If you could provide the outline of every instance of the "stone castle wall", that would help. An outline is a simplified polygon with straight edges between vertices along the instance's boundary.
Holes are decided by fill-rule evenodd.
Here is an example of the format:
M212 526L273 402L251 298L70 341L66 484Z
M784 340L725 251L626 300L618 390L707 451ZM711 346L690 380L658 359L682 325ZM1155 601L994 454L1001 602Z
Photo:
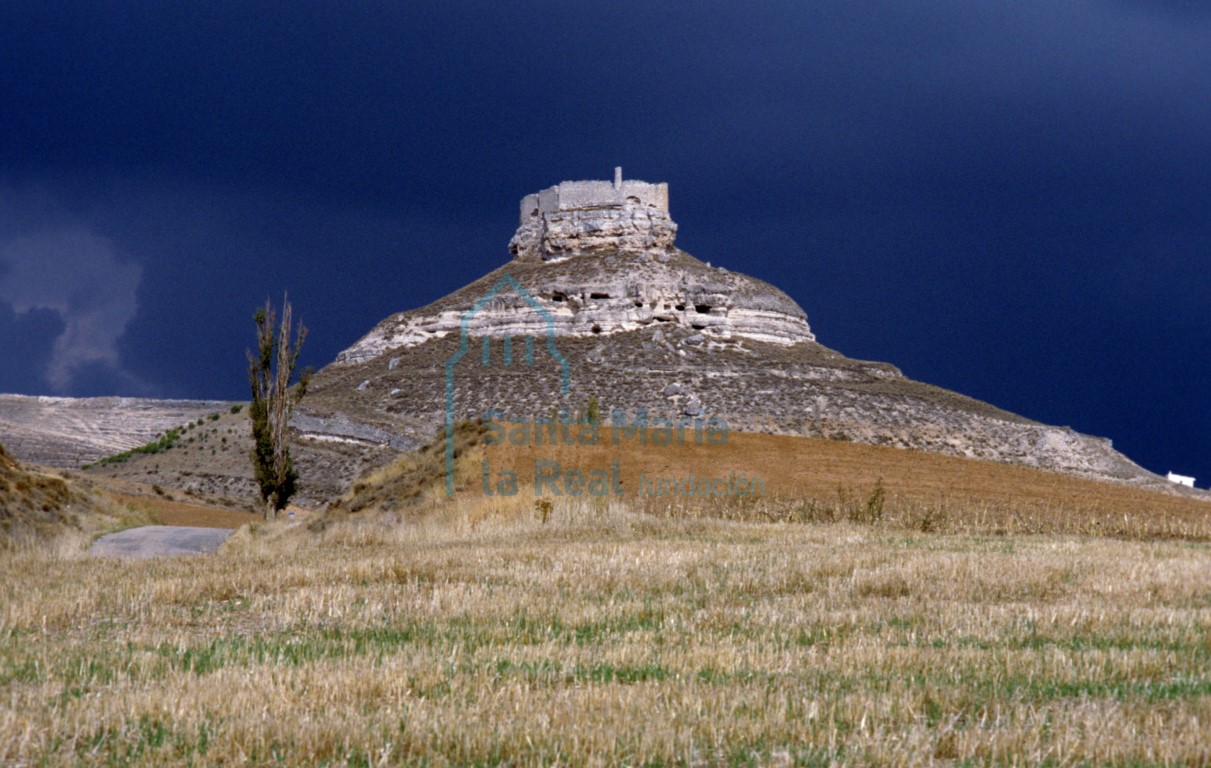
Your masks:
M672 250L677 227L668 214L668 184L623 180L621 168L615 168L615 181L586 181L564 182L522 198L519 228L510 242L509 249L515 258L548 261L585 255L613 253L645 253L655 256Z
M621 180L621 169L616 169L614 182L594 180L590 181L566 181L523 198L520 205L519 225L523 225L546 214L575 210L586 210L598 208L620 208L628 205L650 207L667 214L669 209L667 183L651 183L635 180Z

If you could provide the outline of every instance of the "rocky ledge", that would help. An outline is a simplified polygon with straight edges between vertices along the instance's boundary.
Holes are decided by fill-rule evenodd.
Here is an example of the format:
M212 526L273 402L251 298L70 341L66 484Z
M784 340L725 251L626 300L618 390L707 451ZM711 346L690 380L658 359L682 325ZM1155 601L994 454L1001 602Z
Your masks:
M643 253L655 256L669 251L674 243L677 226L666 212L648 206L629 204L620 207L580 209L553 212L524 221L510 241L509 250L516 259L551 261L580 256L602 255L616 252Z
M682 328L715 340L747 339L788 346L814 340L805 312L784 292L755 278L708 265L677 249L655 255L618 250L607 255L555 261L514 261L427 307L393 315L337 357L337 364L352 364L464 331L471 337L584 337L605 336L652 327Z

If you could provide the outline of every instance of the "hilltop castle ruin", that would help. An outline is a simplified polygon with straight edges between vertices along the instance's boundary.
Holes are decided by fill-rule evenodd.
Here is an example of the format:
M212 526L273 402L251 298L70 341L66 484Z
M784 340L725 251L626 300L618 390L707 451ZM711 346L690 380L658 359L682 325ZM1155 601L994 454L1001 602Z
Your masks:
M546 214L575 210L610 208L620 209L626 206L647 206L668 214L668 183L651 183L635 180L623 180L621 167L616 167L614 181L565 181L534 194L527 195L521 200L519 227Z
M583 255L619 252L658 254L672 250L677 226L669 217L667 184L622 179L622 168L615 168L615 181L566 181L523 198L520 205L519 227L508 247L516 259L551 261Z

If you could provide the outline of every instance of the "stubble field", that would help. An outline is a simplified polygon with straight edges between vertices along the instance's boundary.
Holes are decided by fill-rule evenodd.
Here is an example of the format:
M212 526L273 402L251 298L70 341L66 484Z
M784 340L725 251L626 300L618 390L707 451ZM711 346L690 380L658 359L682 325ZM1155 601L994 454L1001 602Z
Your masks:
M301 525L246 528L212 557L134 562L95 560L75 554L9 553L0 565L0 765L253 764L606 765L1053 764L1200 764L1211 760L1211 559L1206 541L921 532L883 523L762 523L653 517L615 502L580 500L556 503L545 525L520 503L479 499L403 525L393 515L366 515L315 534Z

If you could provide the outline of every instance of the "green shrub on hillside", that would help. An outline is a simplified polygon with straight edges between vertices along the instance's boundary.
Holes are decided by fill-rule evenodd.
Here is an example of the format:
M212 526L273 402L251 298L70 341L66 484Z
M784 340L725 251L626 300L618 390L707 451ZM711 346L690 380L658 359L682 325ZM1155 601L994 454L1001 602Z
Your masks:
M137 454L157 454L173 447L187 429L192 427L192 423L188 426L174 427L159 435L156 440L120 453L104 457L93 463L84 465L84 469L100 466L113 465L123 463Z

